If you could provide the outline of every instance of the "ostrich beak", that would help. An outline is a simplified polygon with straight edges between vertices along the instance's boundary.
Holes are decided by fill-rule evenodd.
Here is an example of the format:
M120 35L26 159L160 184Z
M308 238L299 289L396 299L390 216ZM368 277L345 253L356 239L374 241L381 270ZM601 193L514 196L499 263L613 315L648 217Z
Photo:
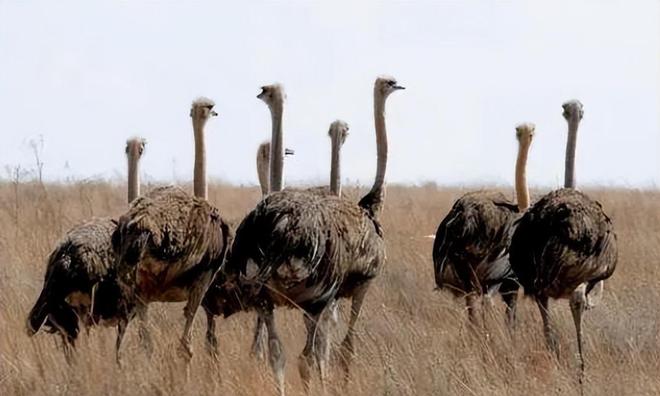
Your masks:
M391 87L395 90L403 90L407 88L404 87L399 85L395 85Z
M211 116L218 116L218 113L217 112L212 110L210 113Z
M284 151L285 156L291 156L295 155L295 151L293 149L285 148L285 153Z

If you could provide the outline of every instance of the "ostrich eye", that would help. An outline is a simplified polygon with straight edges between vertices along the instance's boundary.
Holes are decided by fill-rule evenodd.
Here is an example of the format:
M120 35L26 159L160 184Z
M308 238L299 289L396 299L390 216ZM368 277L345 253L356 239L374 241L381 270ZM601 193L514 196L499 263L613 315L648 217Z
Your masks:
M386 83L390 86L394 86L395 84L395 82L391 80L390 80Z

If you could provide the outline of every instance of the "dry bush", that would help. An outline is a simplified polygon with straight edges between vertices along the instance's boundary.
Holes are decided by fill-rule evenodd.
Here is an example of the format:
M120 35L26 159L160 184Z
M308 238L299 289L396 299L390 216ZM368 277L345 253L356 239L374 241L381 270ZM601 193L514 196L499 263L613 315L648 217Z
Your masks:
M329 394L374 395L438 394L443 395L485 395L578 394L573 324L566 301L552 305L561 332L562 359L557 361L545 350L538 311L530 300L520 302L519 328L511 337L503 325L504 305L497 300L495 315L487 318L486 328L474 328L467 322L463 301L434 290L431 256L432 234L454 200L464 191L457 189L439 189L432 185L420 187L389 187L383 219L388 249L387 266L370 291L359 325L358 355L347 390L343 389L338 370L332 372ZM96 394L157 395L178 393L244 395L275 393L269 367L248 355L254 316L248 313L217 321L222 355L217 363L206 354L203 343L204 319L198 314L194 339L195 354L187 383L184 365L175 350L183 323L181 304L152 304L149 325L157 348L149 360L138 345L135 326L128 329L123 370L114 365L114 329L96 328L80 335L76 364L68 367L53 335L41 333L31 339L25 333L25 318L41 287L46 255L66 229L89 216L118 216L125 208L125 188L104 182L84 182L44 186L37 183L0 182L0 394ZM660 394L658 339L659 290L655 287L660 271L656 261L660 254L660 193L653 191L615 190L593 190L588 193L600 200L614 221L619 236L620 258L618 270L606 284L604 299L598 307L586 314L586 394L620 395ZM276 315L288 358L287 381L289 394L303 394L296 363L305 338L300 312L281 308ZM259 198L259 189L212 185L209 198L235 226ZM348 187L346 196L357 197L360 191ZM346 327L339 325L334 339L339 339ZM321 390L315 382L313 394Z

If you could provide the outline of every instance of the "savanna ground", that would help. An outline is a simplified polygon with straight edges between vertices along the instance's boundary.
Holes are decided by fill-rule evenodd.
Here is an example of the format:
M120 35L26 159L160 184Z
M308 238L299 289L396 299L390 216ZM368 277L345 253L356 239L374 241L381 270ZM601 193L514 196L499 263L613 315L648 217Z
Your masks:
M194 344L195 352L188 381L183 363L176 351L183 324L181 304L152 304L149 325L156 347L149 359L138 344L136 325L130 327L125 341L123 369L114 364L115 329L98 327L80 335L74 366L67 366L55 336L41 332L31 339L25 333L25 318L42 285L46 256L66 229L90 216L118 216L125 208L125 190L119 183L85 182L61 184L0 182L0 394L114 394L139 395L190 394L246 395L275 393L269 366L249 356L254 314L239 314L226 320L217 318L221 355L217 363L206 353L204 343L205 318L201 312L197 315ZM468 324L463 302L434 289L430 237L454 200L465 191L458 189L391 186L388 190L383 218L388 250L387 266L370 291L358 326L357 357L347 389L343 387L339 370L332 370L327 394L372 395L376 394L515 395L579 394L574 328L566 300L551 305L561 336L562 356L558 362L545 349L539 314L533 301L524 298L519 305L519 327L511 337L503 326L503 303L497 298L495 315L486 323L488 338ZM619 267L607 284L601 304L585 315L587 371L585 389L587 395L629 395L660 394L660 352L658 336L660 290L657 286L660 272L660 192L650 191L598 189L587 191L601 202L614 221L619 238ZM275 313L287 356L287 390L290 395L303 394L297 369L297 358L304 344L304 330L300 312L283 308ZM259 189L212 185L209 198L235 226L259 198ZM338 340L346 328L339 323L334 339ZM345 323L347 304L343 302L341 323ZM348 197L358 197L357 189L347 189ZM315 381L311 393L321 393Z

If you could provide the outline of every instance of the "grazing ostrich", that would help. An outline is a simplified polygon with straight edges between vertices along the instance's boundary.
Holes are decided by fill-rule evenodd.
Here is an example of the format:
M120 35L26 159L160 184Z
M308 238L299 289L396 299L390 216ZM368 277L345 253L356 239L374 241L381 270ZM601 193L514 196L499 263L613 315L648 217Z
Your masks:
M109 218L94 218L71 228L58 243L49 256L43 288L37 301L27 317L27 331L29 336L36 334L44 324L48 332L57 333L62 337L64 352L68 362L71 364L72 354L79 331L79 320L87 328L99 323L106 325L114 325L117 317L116 306L118 295L118 288L115 276L114 259L111 242L111 236L116 226L116 222ZM126 142L126 152L128 160L128 204L139 195L138 165L145 145L145 139L133 138ZM145 343L149 345L149 339L145 329L141 327L140 335Z
M610 219L604 212L600 204L581 192L575 190L574 161L578 125L583 115L583 106L578 100L563 103L563 114L569 125L566 158L565 188L553 191L543 197L523 215L513 235L510 250L511 265L526 294L534 297L541 313L547 345L554 353L559 353L555 329L549 317L548 298L568 298L575 323L580 363L580 383L584 373L584 361L582 351L582 317L584 310L593 307L589 294L595 286L600 288L603 280L611 277L617 262L617 239Z
M225 289L231 289L232 283L240 302L253 306L266 323L269 339L269 360L275 375L280 393L284 394L284 350L275 328L273 309L276 305L301 308L304 312L307 339L305 347L299 359L299 371L305 387L309 389L311 367L316 366L323 384L325 383L328 346L326 320L320 320L330 303L337 298L352 298L352 305L348 330L341 347L346 375L354 353L353 342L356 322L370 283L381 269L385 259L385 243L378 218L384 197L384 181L387 153L387 139L385 127L385 99L394 91L402 89L393 78L381 77L375 81L374 92L378 163L374 186L357 205L330 194L319 194L308 191L287 190L273 192L258 204L256 208L246 216L237 230L231 256L223 272L228 279ZM273 114L277 114L279 105L268 88L258 96L266 102ZM282 156L281 150L274 150L271 159L272 175L281 174L280 164L272 160ZM273 142L281 138L281 128L273 128ZM224 307L237 309L241 304L235 303Z
M457 200L450 211L440 224L436 233L433 249L433 256L436 286L440 289L446 288L458 296L465 296L471 322L476 323L476 300L478 295L484 295L484 306L492 304L490 298L498 289L507 305L507 320L510 326L514 325L518 286L508 262L508 251L515 220L529 207L529 194L526 179L526 163L535 128L534 124L525 123L516 126L516 135L518 142L518 153L515 171L517 206L509 202L502 193L488 192L469 192Z
M193 102L190 114L193 122L195 140L194 197L177 187L158 188L134 201L126 214L119 219L117 228L113 235L113 246L117 259L117 268L123 296L123 317L119 324L119 331L116 348L118 352L127 326L135 310L152 302L172 302L187 301L183 314L186 320L181 342L182 350L189 361L192 356L191 340L193 319L204 294L214 275L222 264L230 242L230 229L221 217L219 211L206 201L207 185L205 175L204 127L208 119L218 114L213 110L214 103L208 99L201 98Z

